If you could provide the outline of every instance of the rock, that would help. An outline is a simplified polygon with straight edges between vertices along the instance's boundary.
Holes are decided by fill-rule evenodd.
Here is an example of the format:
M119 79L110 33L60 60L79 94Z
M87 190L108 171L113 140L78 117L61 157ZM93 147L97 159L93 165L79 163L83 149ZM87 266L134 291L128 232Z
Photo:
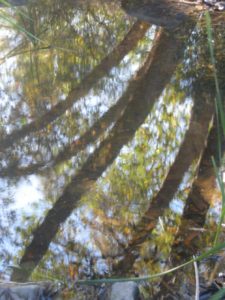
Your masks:
M215 5L215 10L222 11L224 11L225 9L225 2L223 1L219 2L218 1Z
M111 288L111 291L110 300L140 300L140 295L138 286L135 282L129 281L131 282L118 282L113 284Z
M30 282L26 283L8 282L2 282L1 280L0 285L0 299L3 300L22 300L26 299L33 300L47 300L57 299L54 297L56 297L59 291L59 287L55 284L51 282Z

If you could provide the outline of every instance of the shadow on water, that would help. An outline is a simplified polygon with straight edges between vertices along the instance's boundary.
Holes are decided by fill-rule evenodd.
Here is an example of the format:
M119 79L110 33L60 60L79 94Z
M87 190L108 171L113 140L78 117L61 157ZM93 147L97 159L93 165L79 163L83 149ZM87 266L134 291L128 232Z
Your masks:
M210 58L204 12L210 9L214 34L214 45L217 73L221 94L224 90L224 13L203 3L166 0L160 1L67 1L12 2L13 7L7 8L6 2L2 2L1 9L8 19L1 19L0 61L1 65L0 156L0 183L2 212L0 224L1 236L1 278L22 282L49 278L65 281L68 288L64 293L65 299L97 299L98 287L70 289L78 279L90 279L152 275L178 265L212 247L221 210L221 198L211 158L215 158L217 165L223 168L223 161L220 157L224 150L222 133L215 114L215 88L213 68ZM140 289L143 299L190 299L195 293L195 276L193 265L153 281L140 283ZM198 264L201 286L210 285L219 274L224 253L217 255ZM16 24L10 25L10 18L16 19ZM219 239L223 240L223 231Z

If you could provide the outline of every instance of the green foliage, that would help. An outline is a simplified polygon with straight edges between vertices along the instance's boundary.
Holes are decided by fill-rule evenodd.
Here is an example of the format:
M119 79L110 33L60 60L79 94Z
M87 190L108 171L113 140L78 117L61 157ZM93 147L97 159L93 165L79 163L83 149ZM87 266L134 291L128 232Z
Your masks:
M224 140L225 136L225 119L224 106L222 100L218 77L217 73L216 62L213 44L213 37L212 26L210 17L209 13L206 13L206 22L207 28L208 42L210 53L210 57L213 68L213 74L215 83L216 91L216 100L215 102L217 119L218 137L219 164L220 163L221 165L222 155L221 151L222 147L222 140ZM219 170L217 166L214 158L212 158L214 168L219 185L221 191L222 197L222 208L216 234L214 243L215 245L218 243L219 235L221 231L221 227L225 216L225 195L224 184ZM221 133L221 129L222 127L222 131Z
M210 300L222 300L224 295L225 295L225 289L223 288L221 288L218 292L211 297L210 296Z

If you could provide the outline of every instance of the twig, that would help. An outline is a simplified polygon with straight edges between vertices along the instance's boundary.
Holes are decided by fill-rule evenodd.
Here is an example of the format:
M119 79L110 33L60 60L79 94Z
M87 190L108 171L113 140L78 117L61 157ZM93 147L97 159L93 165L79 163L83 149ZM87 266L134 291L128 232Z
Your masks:
M197 263L195 259L196 259L194 255L193 257L194 261L193 261L195 273L195 280L196 284L195 295L195 300L199 300L199 275Z

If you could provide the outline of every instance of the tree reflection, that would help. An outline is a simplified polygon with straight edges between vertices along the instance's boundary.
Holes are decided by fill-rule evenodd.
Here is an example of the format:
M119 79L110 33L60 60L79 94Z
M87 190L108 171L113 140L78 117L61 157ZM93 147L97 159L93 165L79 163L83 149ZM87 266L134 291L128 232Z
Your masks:
M21 17L17 19L41 41L28 40L21 37L12 50L7 39L9 52L3 55L3 63L15 61L15 65L7 77L11 79L9 86L4 83L11 93L7 100L16 103L7 108L3 104L0 175L12 185L23 176L41 172L46 201L39 203L51 207L40 220L34 214L28 222L21 242L26 244L19 264L20 268L13 271L12 280L26 281L37 266L46 267L49 263L57 274L66 273L72 282L81 276L92 278L109 274L150 273L161 271L168 263L169 254L175 265L197 252L202 246L199 236L205 223L208 210L215 197L219 197L216 187L214 171L210 160L211 156L216 156L218 127L214 118L214 104L215 88L206 45L204 28L198 25L192 33L194 26L191 11L171 25L172 8L161 24L168 29L158 28L150 30L150 25L142 21L134 22L114 4L99 3L80 5L65 1L62 8L59 3L43 3L23 9L32 18L29 22ZM174 198L186 202L182 216L172 208ZM224 55L218 55L219 66L218 75L222 83ZM124 8L132 14L129 1L123 1ZM193 106L191 111L182 112L191 102ZM171 30L179 20L184 26ZM218 40L217 51L223 44ZM116 10L115 14L110 13L112 8ZM86 245L81 238L89 241ZM78 241L81 230L83 234Z
M34 232L34 237L30 245L26 250L21 262L21 269L15 272L19 274L13 276L14 280L26 280L27 277L46 252L51 241L57 232L61 223L63 223L71 213L80 197L89 190L93 184L113 161L117 156L123 145L127 143L147 116L155 101L170 78L175 68L177 61L171 64L171 57L166 54L162 51L166 43L171 44L171 56L174 56L174 51L178 50L180 45L180 41L169 38L165 35L164 31L160 31L156 39L155 45L146 60L143 66L138 72L134 79L126 91L126 95L129 99L129 103L123 113L114 126L106 139L102 141L100 145L93 154L89 157L80 170L67 186L62 194L48 213L43 222ZM161 56L163 61L171 68L164 69L165 63L162 69L161 61L155 58ZM159 76L161 81L159 82Z
M3 151L8 147L15 143L20 139L24 137L33 132L43 129L73 106L75 102L85 96L90 90L100 79L108 74L110 70L120 62L126 54L130 51L136 46L138 42L144 35L149 27L148 23L140 22L138 21L131 29L130 31L120 44L107 56L79 83L77 87L72 89L68 94L65 100L61 101L57 104L49 111L44 114L36 119L32 122L24 126L20 129L15 130L11 133L1 140L1 146L0 150Z

